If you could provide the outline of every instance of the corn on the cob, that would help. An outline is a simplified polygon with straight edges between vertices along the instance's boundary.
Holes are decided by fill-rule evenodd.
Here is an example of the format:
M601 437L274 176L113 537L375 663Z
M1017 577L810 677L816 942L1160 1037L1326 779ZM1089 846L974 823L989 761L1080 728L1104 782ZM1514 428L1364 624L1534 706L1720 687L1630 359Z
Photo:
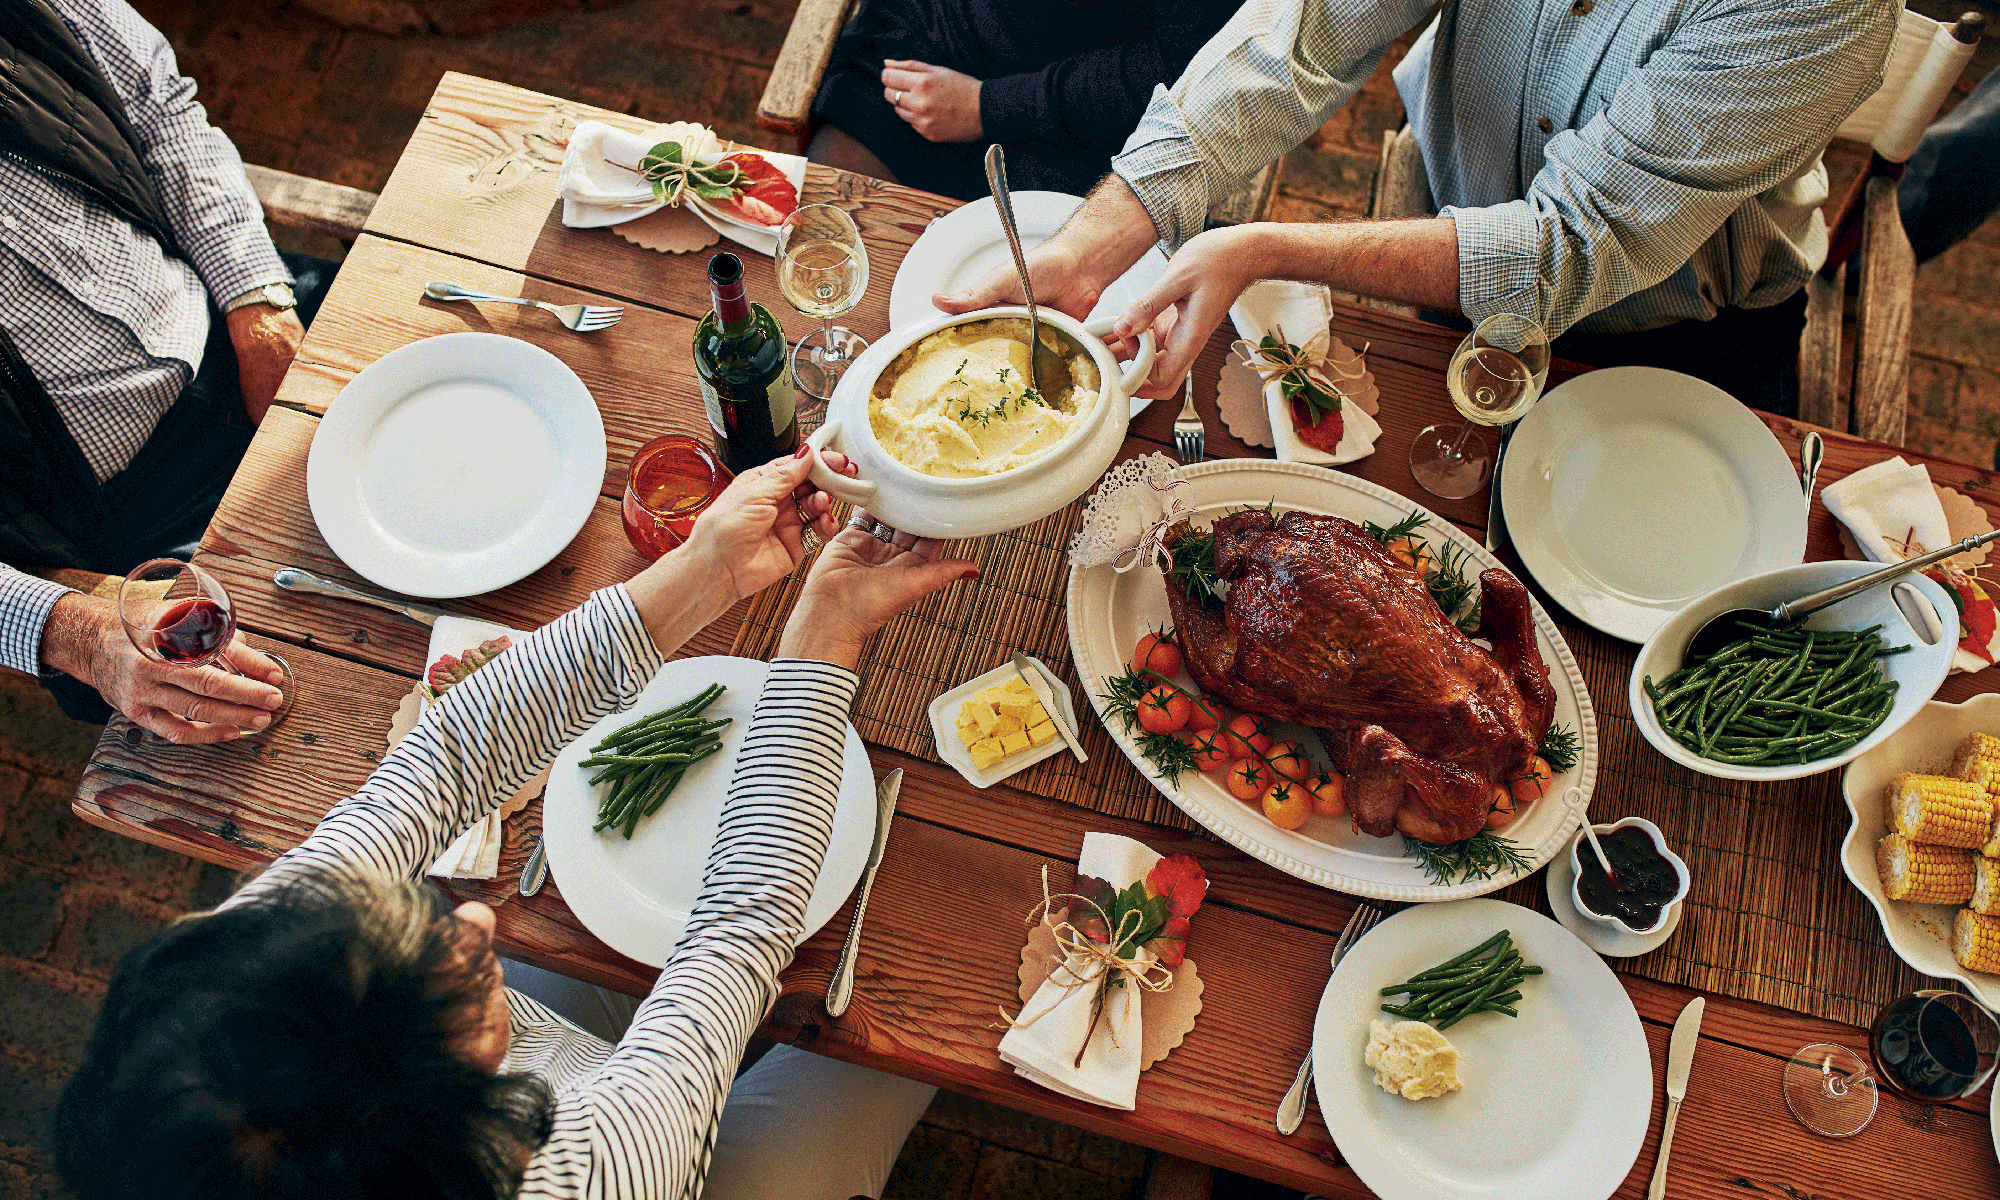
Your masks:
M1974 889L1967 906L1977 913L1990 916L2000 916L2000 861L1982 856L1974 859Z
M2000 918L1982 915L1962 908L1955 917L1952 938L1952 953L1958 964L1972 971L1987 973L2000 973Z
M1927 845L1972 849L1988 842L1993 822L1994 800L1981 785L1950 777L1905 773L1894 776L1884 790L1885 823L1891 831Z
M1973 861L1977 856L1967 850L1921 844L1891 833L1878 843L1877 864L1886 894L1890 899L1917 903L1962 904L1971 898L1973 891Z
M2000 764L2000 738L1982 733L1971 733L1962 741L1955 754L1950 774L1966 779L1973 778L1969 772L1976 764L1985 763Z

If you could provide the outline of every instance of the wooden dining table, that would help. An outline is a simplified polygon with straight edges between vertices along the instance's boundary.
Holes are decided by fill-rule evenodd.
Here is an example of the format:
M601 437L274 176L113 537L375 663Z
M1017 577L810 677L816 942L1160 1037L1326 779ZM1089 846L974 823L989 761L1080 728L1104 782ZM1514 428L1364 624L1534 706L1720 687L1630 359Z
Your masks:
M385 754L389 720L424 668L428 630L388 612L274 588L273 571L297 565L367 588L323 541L307 503L307 462L316 427L345 384L387 352L425 337L476 329L522 338L555 354L586 383L602 414L610 449L600 494L582 532L547 565L508 588L442 603L449 611L530 629L645 565L626 543L618 510L626 461L642 443L667 432L709 434L689 348L696 320L709 306L702 254L657 254L604 229L574 230L561 224L556 176L570 129L586 118L638 130L645 121L466 75L445 75L347 259L206 535L197 560L226 584L248 641L283 650L299 677L291 718L271 734L213 747L169 747L117 718L106 728L73 805L83 820L229 868L252 869L297 844L330 806L356 789ZM835 1020L821 1006L847 922L844 912L801 946L763 1032L774 1039L1330 1198L1367 1196L1314 1109L1294 1136L1279 1136L1271 1117L1309 1043L1331 949L1357 900L1298 880L1200 834L1114 818L1006 787L978 790L940 762L871 745L873 769L908 773L866 923L852 1008ZM1143 1076L1134 1112L1076 1102L1028 1083L998 1062L999 1009L1015 1004L1020 949L1043 867L1065 870L1089 829L1120 833L1200 859L1212 885L1191 946L1205 983L1200 1017L1185 1042ZM1922 1106L1886 1093L1873 1125L1852 1139L1820 1139L1793 1121L1778 1091L1784 1061L1804 1043L1835 1042L1865 1052L1867 1030L1776 1007L1712 994L1673 1148L1670 1195L1716 1198L2000 1196L1985 1098ZM1477 538L1486 525L1486 496L1434 502L1416 489L1403 454L1418 428L1450 416L1441 377L1460 334L1371 308L1339 304L1336 330L1368 351L1385 431L1373 455L1342 469L1424 502ZM560 873L534 898L518 897L513 886L540 825L539 802L510 820L498 879L444 885L459 898L491 902L505 954L606 987L643 995L655 973L596 940L563 901ZM873 338L887 331L889 289L907 248L954 200L813 165L801 199L849 208L866 238L868 291L844 323ZM1620 973L1652 1049L1654 1078L1652 1127L1617 1196L1641 1197L1656 1158L1668 1032L1692 990ZM620 305L625 319L608 331L579 336L530 308L430 302L421 291L433 279L544 301ZM1214 397L1228 337L1218 332L1197 363L1195 389L1213 457L1253 455L1218 420ZM2000 481L1990 472L1903 452L1998 514ZM746 251L751 295L771 308L795 339L816 326L779 301L771 261ZM1132 422L1125 454L1170 451L1175 403L1155 403ZM1827 430L1826 482L1892 451ZM691 640L682 655L729 653L742 605ZM1807 556L1839 557L1832 521L1815 507ZM1764 418L1793 453L1808 426ZM1962 675L1946 685L1949 699L1993 686ZM1637 738L1628 723L1602 736Z

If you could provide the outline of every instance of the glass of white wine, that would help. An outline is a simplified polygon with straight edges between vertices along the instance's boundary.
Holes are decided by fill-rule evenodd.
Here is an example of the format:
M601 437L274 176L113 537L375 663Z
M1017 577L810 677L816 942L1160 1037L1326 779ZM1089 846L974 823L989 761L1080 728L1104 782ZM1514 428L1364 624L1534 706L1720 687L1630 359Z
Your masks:
M869 345L865 337L831 322L853 309L866 289L868 274L867 256L862 238L851 216L843 209L826 203L802 206L788 216L778 230L777 272L781 292L794 309L821 320L823 329L800 340L791 358L796 387L821 402L829 399L845 367Z
M1503 426L1521 418L1541 395L1550 362L1549 339L1534 321L1507 312L1487 317L1466 337L1454 354L1447 371L1447 386L1454 405L1465 420L1461 426L1433 425L1419 432L1411 446L1408 459L1413 477L1428 492L1441 498L1462 499L1478 491L1490 477L1493 461L1493 443L1476 432L1476 426Z

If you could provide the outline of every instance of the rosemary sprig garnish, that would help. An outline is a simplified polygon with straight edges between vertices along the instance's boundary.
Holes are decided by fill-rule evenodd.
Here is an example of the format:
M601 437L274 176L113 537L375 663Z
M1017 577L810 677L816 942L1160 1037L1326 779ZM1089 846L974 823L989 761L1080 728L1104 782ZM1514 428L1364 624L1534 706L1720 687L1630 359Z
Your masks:
M1462 632L1469 634L1479 627L1481 616L1479 606L1475 602L1468 611L1460 612L1477 592L1476 579L1468 577L1467 567L1471 560L1470 553L1448 540L1436 547L1418 532L1429 520L1420 513L1414 512L1387 527L1371 522L1362 522L1362 529L1384 547L1406 540L1412 548L1431 559L1433 566L1424 575L1425 586L1438 606Z
M1191 599L1213 608L1220 608L1224 601L1214 563L1215 538L1211 532L1199 531L1190 526L1173 537L1166 547L1172 558L1169 578Z
M1580 756L1580 738L1577 732L1564 725L1552 724L1541 740L1538 753L1550 766L1555 774L1560 775L1575 766Z
M1403 835L1405 846L1416 858L1428 877L1441 886L1526 872L1533 865L1513 841L1490 830L1484 830L1473 837L1456 843L1436 844Z
M1361 523L1363 531L1380 544L1385 545L1412 535L1427 522L1427 518L1418 512L1414 512L1387 528L1373 522L1365 521Z
M1128 666L1120 676L1106 677L1107 690L1099 694L1108 714L1119 718L1126 733L1133 733L1137 725L1137 705L1147 690L1162 683L1157 677L1139 675ZM1156 733L1138 728L1135 740L1142 754L1176 787L1181 772L1198 770L1191 747L1173 734Z

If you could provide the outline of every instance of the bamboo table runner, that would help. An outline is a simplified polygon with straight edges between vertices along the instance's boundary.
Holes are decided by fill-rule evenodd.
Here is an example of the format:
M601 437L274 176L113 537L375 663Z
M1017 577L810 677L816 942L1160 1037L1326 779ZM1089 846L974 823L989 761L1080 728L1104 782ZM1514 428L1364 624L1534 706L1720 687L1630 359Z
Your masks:
M1752 783L1707 777L1673 763L1647 745L1631 717L1626 691L1635 649L1550 609L1583 673L1598 719L1600 766L1591 808L1599 821L1639 815L1659 825L1693 872L1681 928L1655 952L1614 965L1645 977L1868 1026L1882 1007L1925 981L1889 948L1870 905L1842 874L1838 850L1849 824L1837 771L1783 783ZM947 553L974 558L983 570L979 582L943 590L883 629L867 654L851 719L864 739L941 763L926 710L937 694L1007 661L1016 648L1041 659L1060 675L1076 702L1088 764L1058 754L1008 779L1007 786L1109 815L1183 829L1200 828L1132 766L1087 705L1103 681L1079 679L1069 645L1065 601L1069 572L1066 550L1080 520L1082 502L1011 533L950 545ZM759 659L772 656L806 569L752 601L731 653ZM1501 897L1548 913L1542 872L1503 890Z

